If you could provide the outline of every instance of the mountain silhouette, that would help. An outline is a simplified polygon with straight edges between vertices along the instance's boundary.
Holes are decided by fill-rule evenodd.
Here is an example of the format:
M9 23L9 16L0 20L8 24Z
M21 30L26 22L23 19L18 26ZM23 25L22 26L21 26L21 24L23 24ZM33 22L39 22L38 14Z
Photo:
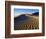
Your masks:
M35 15L38 16L39 14L39 12L36 12L31 15Z

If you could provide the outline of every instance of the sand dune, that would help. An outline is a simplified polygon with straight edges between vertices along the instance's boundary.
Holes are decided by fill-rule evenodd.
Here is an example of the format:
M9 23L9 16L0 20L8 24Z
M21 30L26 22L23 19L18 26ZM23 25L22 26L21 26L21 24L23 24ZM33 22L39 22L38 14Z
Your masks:
M26 15L22 15L25 17L21 19L24 19L21 21L22 20L18 20L14 22L14 30L22 30L33 29L38 29L39 27L38 28L39 24L39 17L37 16ZM18 18L20 19L20 17ZM26 19L25 20L25 18L26 18Z

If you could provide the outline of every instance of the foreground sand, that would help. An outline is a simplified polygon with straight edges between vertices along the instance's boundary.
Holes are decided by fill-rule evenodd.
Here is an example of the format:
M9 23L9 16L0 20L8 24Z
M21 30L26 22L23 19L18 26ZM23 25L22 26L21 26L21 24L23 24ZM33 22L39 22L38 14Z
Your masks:
M34 29L38 29L39 27L39 18L40 17L36 16L27 15L25 16L29 18L20 23L14 26L16 27L13 29L18 30L23 30Z

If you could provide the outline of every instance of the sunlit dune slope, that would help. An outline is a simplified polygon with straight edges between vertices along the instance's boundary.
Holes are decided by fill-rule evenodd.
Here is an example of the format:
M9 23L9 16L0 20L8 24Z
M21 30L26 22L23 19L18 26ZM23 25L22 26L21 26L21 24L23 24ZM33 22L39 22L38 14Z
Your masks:
M14 18L14 30L22 30L33 29L38 29L39 27L39 21L38 23L39 17L37 16L29 15L25 14L27 15L22 15L16 18Z

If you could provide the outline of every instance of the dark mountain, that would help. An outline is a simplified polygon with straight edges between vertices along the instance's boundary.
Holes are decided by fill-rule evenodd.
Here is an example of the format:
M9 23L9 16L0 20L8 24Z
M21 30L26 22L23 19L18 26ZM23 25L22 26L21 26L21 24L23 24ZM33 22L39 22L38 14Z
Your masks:
M31 15L35 15L38 16L39 14L39 12L36 12Z

